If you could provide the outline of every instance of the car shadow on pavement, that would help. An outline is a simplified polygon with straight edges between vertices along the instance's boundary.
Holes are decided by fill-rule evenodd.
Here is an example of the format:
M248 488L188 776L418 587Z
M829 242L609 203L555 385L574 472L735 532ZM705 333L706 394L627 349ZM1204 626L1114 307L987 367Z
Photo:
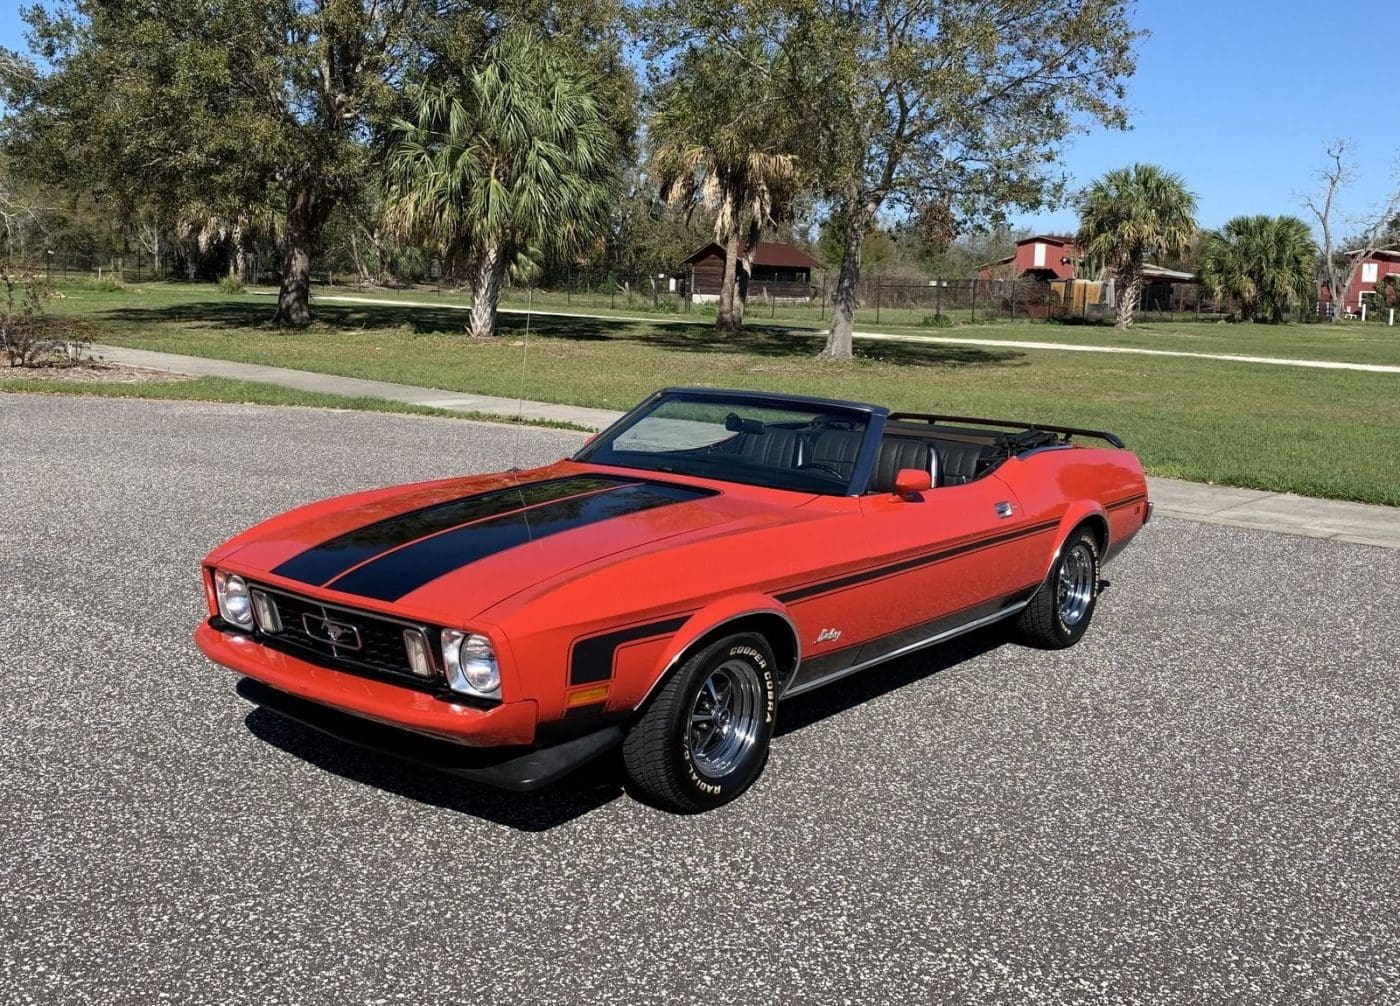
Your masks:
M828 718L848 711L864 703L1009 644L1006 625L994 625L852 675L832 684L782 702L774 735L778 737L804 729Z
M536 832L549 830L607 804L624 793L615 759L604 756L557 783L534 792L519 793L482 785L363 749L324 734L258 706L245 715L245 726L258 739L337 776L424 804L478 817L519 831Z
M608 804L625 793L620 754L615 751L598 758L560 780L534 792L520 793L502 790L438 772L341 741L260 706L247 713L244 725L260 740L337 776L424 804L470 815L521 831L538 832L557 827ZM794 733L886 694L991 651L1008 643L1005 626L993 626L871 669L782 704L774 736Z

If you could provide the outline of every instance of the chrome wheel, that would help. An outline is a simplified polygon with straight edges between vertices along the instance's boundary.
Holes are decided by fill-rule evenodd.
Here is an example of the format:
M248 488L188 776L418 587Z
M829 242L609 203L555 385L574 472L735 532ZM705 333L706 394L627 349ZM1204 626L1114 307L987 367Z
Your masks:
M697 771L713 780L728 776L746 757L758 740L765 701L764 690L754 666L745 661L731 659L719 665L707 676L692 705L689 722L691 757Z
M1074 627L1084 618L1094 597L1096 572L1095 557L1089 545L1081 541L1065 553L1061 561L1056 586L1056 600L1058 613L1061 623L1068 628Z

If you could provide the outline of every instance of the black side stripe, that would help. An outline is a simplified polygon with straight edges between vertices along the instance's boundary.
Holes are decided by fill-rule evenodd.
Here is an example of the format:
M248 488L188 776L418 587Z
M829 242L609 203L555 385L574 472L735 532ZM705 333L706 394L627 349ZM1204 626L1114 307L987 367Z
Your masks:
M1109 510L1122 508L1136 504L1147 499L1147 493L1140 493L1112 502L1105 504L1105 508Z
M568 477L533 482L443 502L379 521L340 535L288 559L272 571L276 575L306 583L322 585L379 554L456 526L567 497L633 483L625 479L597 477Z
M413 543L379 556L327 584L330 589L385 601L395 601L439 577L491 555L550 536L616 518L711 495L709 491L668 484L623 484L616 488L563 499L459 527Z
M972 552L1045 532L1059 526L1059 519L971 541L935 552L816 583L777 594L778 600L788 603L831 592L951 559Z
M881 659L886 655L939 634L1004 610L1008 611L1034 594L1039 585L1033 585L1015 592L955 611L892 633L826 653L803 661L791 685L798 686L851 666Z
M690 617L685 615L613 631L577 641L573 647L570 663L569 685L573 686L611 679L612 675L616 649L625 644L651 638L671 635L678 631Z

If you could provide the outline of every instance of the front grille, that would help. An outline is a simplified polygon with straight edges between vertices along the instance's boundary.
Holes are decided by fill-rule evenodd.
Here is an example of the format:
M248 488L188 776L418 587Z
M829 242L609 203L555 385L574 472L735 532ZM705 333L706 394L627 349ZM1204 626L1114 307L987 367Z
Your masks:
M259 642L326 666L392 680L396 683L434 690L442 686L440 681L425 679L411 673L402 633L410 624L359 611L321 603L258 584L250 584L251 589L265 593L275 606L283 628L275 634L256 632ZM430 649L436 645L436 632L428 630ZM328 637L337 634L341 645L337 645Z

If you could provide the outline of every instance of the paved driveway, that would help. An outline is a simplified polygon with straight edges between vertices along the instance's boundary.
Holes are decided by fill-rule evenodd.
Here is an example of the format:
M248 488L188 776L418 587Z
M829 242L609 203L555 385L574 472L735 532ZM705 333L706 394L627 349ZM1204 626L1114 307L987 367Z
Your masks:
M786 705L767 775L741 802L703 817L671 817L627 798L610 763L530 798L423 775L335 744L252 708L234 693L235 677L203 661L189 637L203 610L195 565L207 548L250 522L300 502L361 486L552 459L579 442L571 435L429 419L233 406L0 396L0 1002L488 1003L503 1002L1393 1002L1400 993L1400 673L1400 557L1388 550L1159 519L1108 572L1112 583L1089 637L1068 653L1036 653L980 635Z

